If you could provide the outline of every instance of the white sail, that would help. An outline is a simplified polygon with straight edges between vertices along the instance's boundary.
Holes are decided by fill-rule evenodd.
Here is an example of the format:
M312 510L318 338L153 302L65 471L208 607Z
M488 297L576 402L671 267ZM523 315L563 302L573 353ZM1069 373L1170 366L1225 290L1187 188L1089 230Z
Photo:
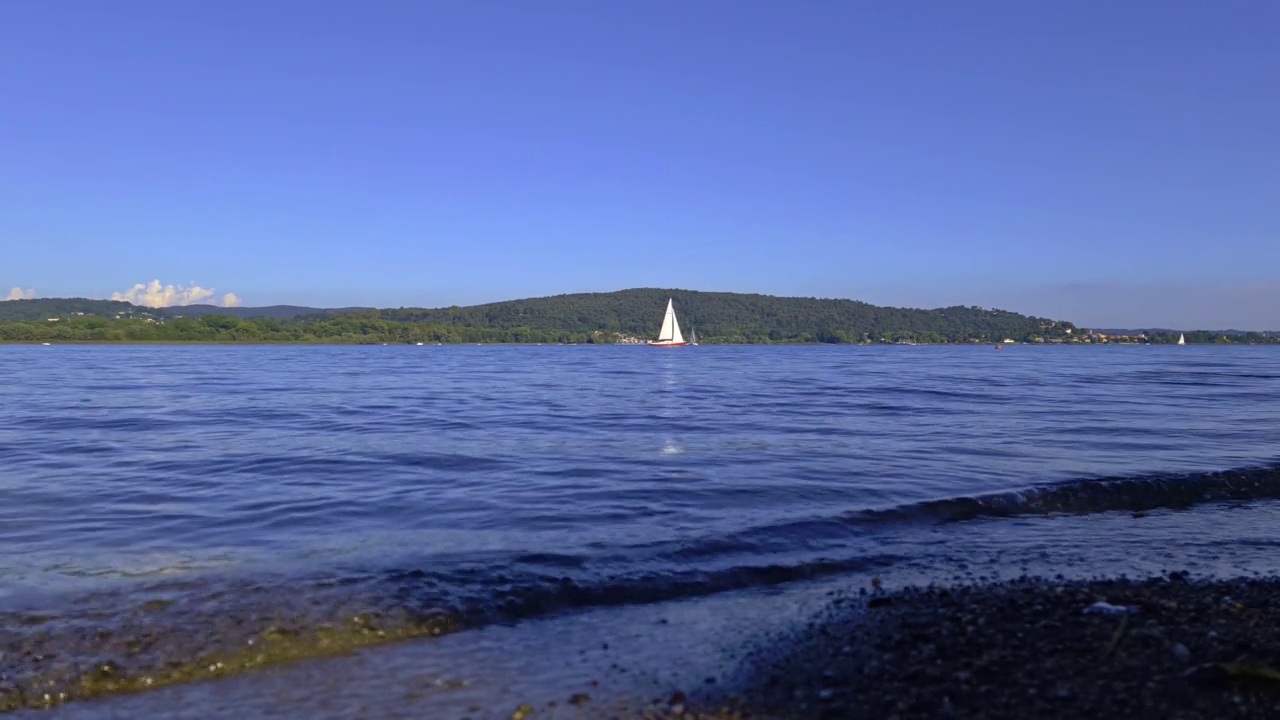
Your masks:
M668 304L658 338L659 343L681 344L685 342L675 315L673 304L673 300L670 298Z
M1185 345L1185 335L1181 333L1177 342L1178 345Z

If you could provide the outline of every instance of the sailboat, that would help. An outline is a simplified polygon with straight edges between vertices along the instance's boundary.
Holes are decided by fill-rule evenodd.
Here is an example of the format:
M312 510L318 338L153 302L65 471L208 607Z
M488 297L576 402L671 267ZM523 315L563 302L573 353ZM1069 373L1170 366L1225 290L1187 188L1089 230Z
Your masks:
M1184 334L1180 333L1179 340L1178 338L1177 345L1185 345L1186 343Z
M696 333L696 328L691 328L691 335L689 343L692 346L696 346L698 345Z
M682 335L674 311L673 300L669 299L657 341L649 341L649 346L662 347L674 347L683 346L687 344Z

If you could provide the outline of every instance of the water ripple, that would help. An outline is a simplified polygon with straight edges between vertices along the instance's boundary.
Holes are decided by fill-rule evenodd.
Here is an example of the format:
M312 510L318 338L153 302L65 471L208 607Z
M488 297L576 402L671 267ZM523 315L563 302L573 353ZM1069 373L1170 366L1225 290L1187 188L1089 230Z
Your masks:
M1274 462L1280 425L1280 353L1259 348L1018 348L997 355L988 348L706 347L668 354L627 347L101 347L0 347L0 580L33 588L90 589L103 577L136 576L156 564L182 574L227 567L332 569L337 557L349 573L380 566L392 559L444 569L452 558L486 557L490 566L530 564L595 572L593 583L613 572L668 574L738 562L800 566L820 556L861 557L872 551L858 544L884 524L849 522L889 508L970 507L958 498L992 498L1102 478L1178 476Z

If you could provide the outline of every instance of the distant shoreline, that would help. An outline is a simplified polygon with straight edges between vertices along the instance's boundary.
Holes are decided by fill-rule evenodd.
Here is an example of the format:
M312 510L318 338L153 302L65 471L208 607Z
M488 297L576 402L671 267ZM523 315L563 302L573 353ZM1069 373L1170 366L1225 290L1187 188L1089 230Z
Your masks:
M642 343L586 343L454 342L436 343L376 342L273 341L253 340L238 341L226 340L105 340L29 341L0 340L0 346L189 346L287 346L354 347L402 346L407 347L541 347L649 347ZM863 343L783 342L760 343L738 342L704 342L697 347L963 347L990 349L998 344L1005 348L1037 347L1180 347L1170 343L1035 343L1027 342L1005 343L984 342L918 343L897 343L885 342ZM1182 347L1212 347L1271 346L1278 343L1240 343L1188 343Z
M1102 330L1078 327L1075 323L979 306L956 306L926 310L877 306L860 301L645 288L603 293L575 294L507 301L465 307L361 309L292 306L244 307L185 306L160 308L81 298L52 298L0 302L0 342L100 343L339 344L399 343L450 344L641 344L658 334L665 306L674 308L687 335L701 337L703 345L823 344L844 345L875 344L1018 344L1175 344L1184 333L1187 344L1280 344L1280 332L1224 330Z

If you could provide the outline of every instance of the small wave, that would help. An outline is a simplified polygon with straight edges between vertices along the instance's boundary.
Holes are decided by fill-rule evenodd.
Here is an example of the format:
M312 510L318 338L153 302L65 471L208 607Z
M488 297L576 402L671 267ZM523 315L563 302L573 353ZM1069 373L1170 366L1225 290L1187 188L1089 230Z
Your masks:
M1183 509L1205 503L1267 499L1280 499L1280 466L1180 475L1163 475L1077 480L1002 493L931 500L884 509L872 509L856 511L845 516L846 521L855 525L918 521L957 522L976 519L1058 514L1078 515L1120 511L1140 512L1161 509Z
M1253 500L1280 499L1280 467L1186 474L1076 480L1003 493L935 499L884 508L862 509L837 515L804 517L739 529L732 532L700 537L627 546L628 553L667 563L712 562L745 557L781 554L837 552L856 537L872 537L889 526L938 525L984 519L1058 515L1084 515L1114 512L1144 512L1162 509L1180 510L1207 503L1247 502Z
M586 558L576 555L552 553L541 553L535 552L515 557L514 561L518 563L563 568L582 568L586 563Z
M461 471L465 472L490 471L508 467L509 463L503 460L489 457L473 456L460 454L419 452L419 453L382 454L378 458L400 466L438 470Z
M458 619L463 626L472 627L537 617L559 612L587 608L654 603L820 578L889 566L902 559L894 555L880 554L841 558L826 558L791 564L742 565L716 570L661 571L613 576L594 580L567 576L510 572L482 576L487 587L453 605L447 614ZM390 572L385 578L397 585L392 593L401 609L417 614L441 612L441 588L459 588L457 574L404 569Z
M621 477L631 474L629 470L599 467L574 466L563 468L537 469L528 471L530 475L566 479L594 479L614 477Z

